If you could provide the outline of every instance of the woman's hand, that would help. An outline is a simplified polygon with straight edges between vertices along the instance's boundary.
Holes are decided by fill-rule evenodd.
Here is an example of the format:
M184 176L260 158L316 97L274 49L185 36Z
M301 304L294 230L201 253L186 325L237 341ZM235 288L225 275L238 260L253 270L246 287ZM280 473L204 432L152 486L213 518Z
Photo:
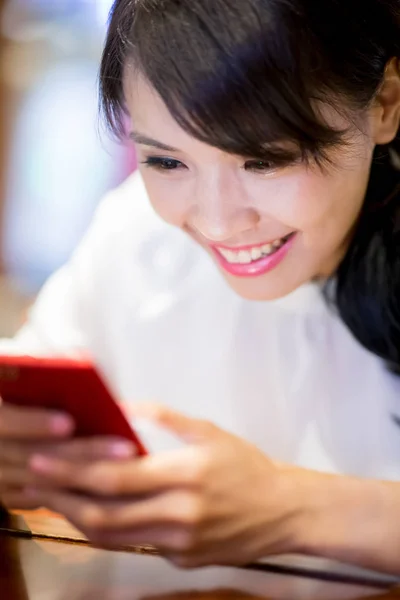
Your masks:
M296 550L297 501L286 473L275 465L255 447L205 422L193 420L160 407L150 406L138 410L140 416L145 416L174 432L189 444L184 449L164 454L126 461L117 464L104 461L93 462L78 470L72 461L38 456L31 461L32 471L51 487L65 489L32 490L32 498L53 510L63 514L95 543L107 546L150 544L156 546L178 566L195 567L210 564L244 564L270 553L292 552Z
M81 463L86 465L90 461L95 459L132 456L135 450L129 445L118 440L108 439L92 439L86 440L70 439L74 428L74 423L70 417L44 410L19 408L2 404L0 408L0 504L9 509L36 509L42 505L27 495L26 487L39 484L38 479L29 467L29 460L36 454L41 453L47 456L55 456L69 460L73 464Z
M150 544L156 546L174 563L183 567L195 567L214 564L244 564L270 554L301 553L353 563L366 568L400 574L400 483L361 479L326 474L275 464L253 446L207 423L187 418L158 407L147 407L137 411L138 415L148 417L174 432L188 444L183 450L132 460L128 459L117 462L98 460L82 463L63 457L36 456L29 462L36 480L29 494L32 503L45 506L63 514L95 543L104 546Z

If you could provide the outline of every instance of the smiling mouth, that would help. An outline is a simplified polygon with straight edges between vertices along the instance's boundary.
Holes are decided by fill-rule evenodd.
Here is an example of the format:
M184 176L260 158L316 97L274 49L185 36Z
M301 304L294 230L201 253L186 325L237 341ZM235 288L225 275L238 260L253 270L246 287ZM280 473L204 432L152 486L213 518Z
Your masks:
M214 245L213 247L215 251L219 253L222 258L228 263L232 265L249 265L257 262L267 257L270 257L274 255L294 237L295 232L292 233L282 238L277 239L270 243L236 250Z

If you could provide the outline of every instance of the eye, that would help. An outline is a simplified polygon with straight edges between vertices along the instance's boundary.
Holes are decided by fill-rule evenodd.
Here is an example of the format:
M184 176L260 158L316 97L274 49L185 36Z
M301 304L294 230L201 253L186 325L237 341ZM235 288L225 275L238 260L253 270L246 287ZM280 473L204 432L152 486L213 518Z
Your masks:
M271 162L264 160L250 160L245 163L244 167L246 171L252 171L258 173L265 173L270 172L276 169L276 166Z
M146 167L161 171L171 171L183 168L187 168L182 162L175 159L170 158L158 157L150 157L142 162Z

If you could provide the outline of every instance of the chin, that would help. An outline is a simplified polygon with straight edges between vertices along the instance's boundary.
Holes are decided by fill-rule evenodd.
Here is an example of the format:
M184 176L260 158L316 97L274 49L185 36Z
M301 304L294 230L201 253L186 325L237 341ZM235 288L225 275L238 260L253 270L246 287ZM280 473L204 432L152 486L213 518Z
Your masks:
M244 278L234 277L224 272L223 273L224 278L232 290L241 297L246 300L258 302L272 301L277 300L286 296L293 292L307 282L297 281L287 281L282 278L278 280L270 275L251 278Z

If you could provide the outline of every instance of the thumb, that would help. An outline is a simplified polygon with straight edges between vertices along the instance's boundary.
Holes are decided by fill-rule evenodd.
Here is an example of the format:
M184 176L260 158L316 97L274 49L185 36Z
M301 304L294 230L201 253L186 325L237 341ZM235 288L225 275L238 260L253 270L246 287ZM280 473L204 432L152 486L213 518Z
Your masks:
M135 418L143 418L149 420L163 428L168 430L178 436L179 438L188 443L200 443L204 441L209 440L217 428L211 423L203 420L195 419L174 411L163 405L152 403L141 403L133 406L129 412Z

